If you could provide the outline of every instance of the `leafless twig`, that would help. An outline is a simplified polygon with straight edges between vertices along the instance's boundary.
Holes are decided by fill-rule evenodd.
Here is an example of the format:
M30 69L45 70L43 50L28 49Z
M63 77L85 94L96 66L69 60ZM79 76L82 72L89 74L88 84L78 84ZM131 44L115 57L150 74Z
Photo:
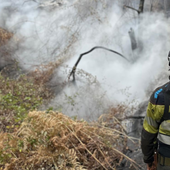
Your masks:
M140 11L130 6L128 6L124 5L124 8L128 8L133 10L139 13L137 14L140 14Z

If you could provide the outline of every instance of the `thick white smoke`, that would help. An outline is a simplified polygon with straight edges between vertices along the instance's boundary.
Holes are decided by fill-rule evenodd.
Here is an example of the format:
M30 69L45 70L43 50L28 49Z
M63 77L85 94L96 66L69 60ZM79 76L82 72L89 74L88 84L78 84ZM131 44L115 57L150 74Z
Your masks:
M52 61L62 58L66 61L62 67L56 71L57 77L53 79L53 83L66 80L70 70L76 61L80 53L87 51L93 47L100 45L120 52L130 60L137 58L137 61L129 63L122 58L115 54L99 49L83 57L78 67L78 71L82 69L97 78L90 77L84 77L85 74L76 74L76 84L69 82L58 94L48 107L52 106L56 109L61 109L65 114L72 115L82 115L79 117L89 117L92 115L96 116L102 114L111 104L124 103L129 104L134 102L140 102L147 99L150 94L150 90L159 84L153 84L163 76L168 69L167 56L169 49L169 19L162 13L152 13L147 12L139 17L137 12L127 8L123 8L124 4L138 8L139 4L139 0L127 1L117 1L107 0L93 1L89 0L83 1L49 1L45 1L0 0L0 27L6 29L15 33L15 37L19 39L15 45L11 43L15 48L14 57L18 59L26 69L30 69L35 65ZM144 48L133 52L131 49L131 44L128 32L132 27L139 43ZM145 9L149 9L149 1L146 1ZM68 64L68 69L64 66ZM166 80L162 80L164 83Z

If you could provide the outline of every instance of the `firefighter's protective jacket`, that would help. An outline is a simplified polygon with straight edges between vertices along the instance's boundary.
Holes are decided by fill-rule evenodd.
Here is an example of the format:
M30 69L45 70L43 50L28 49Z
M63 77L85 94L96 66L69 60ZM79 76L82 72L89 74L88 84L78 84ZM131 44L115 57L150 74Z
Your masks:
M141 146L144 157L144 162L147 163L153 162L154 149L157 147L156 141L158 141L158 151L162 156L166 157L170 157L170 120L163 120L164 111L165 105L164 93L169 90L170 92L170 81L162 86L157 88L153 93L148 104L147 111L143 124L143 127L141 137Z

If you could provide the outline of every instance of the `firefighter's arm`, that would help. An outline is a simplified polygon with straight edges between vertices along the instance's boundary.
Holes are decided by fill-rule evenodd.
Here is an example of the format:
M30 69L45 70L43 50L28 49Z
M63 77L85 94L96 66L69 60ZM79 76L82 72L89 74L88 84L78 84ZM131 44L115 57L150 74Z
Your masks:
M154 151L156 143L155 143L157 135L158 134L152 134L148 132L143 128L142 130L141 143L142 152L144 156L143 158L145 163L152 163L154 160Z
M157 136L159 127L159 123L161 118L159 113L160 111L160 106L153 104L150 102L149 102L147 110L147 113L144 120L142 132L141 139L141 144L142 152L144 156L144 162L147 163L152 163L154 160L154 152L156 145Z

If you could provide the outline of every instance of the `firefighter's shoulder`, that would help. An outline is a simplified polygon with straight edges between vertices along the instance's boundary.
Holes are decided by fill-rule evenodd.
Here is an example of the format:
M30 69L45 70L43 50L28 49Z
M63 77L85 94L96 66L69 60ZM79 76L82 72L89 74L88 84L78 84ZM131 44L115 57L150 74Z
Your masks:
M161 86L156 88L152 94L150 98L150 102L155 105L164 105L164 94L166 91L168 87L169 89L170 85L170 82L167 83Z

